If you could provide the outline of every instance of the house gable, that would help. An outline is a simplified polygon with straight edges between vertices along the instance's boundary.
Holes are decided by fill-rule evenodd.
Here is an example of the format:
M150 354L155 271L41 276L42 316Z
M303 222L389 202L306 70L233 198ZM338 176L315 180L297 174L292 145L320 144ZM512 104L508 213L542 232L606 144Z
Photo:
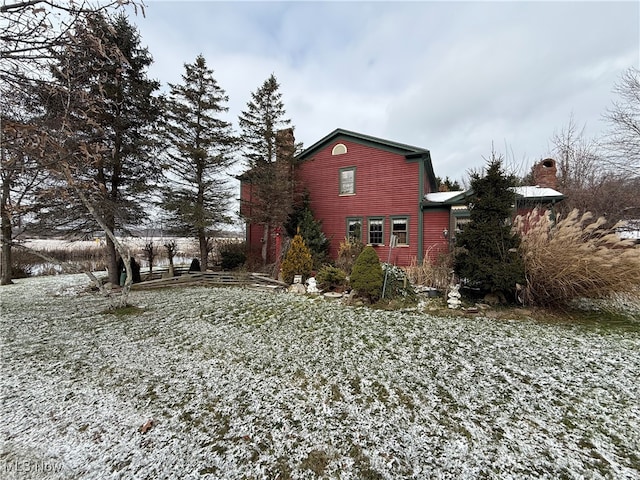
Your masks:
M435 178L428 150L340 129L337 129L296 156L296 179L300 189L308 192L315 217L322 222L324 232L331 240L331 256L336 259L340 244L348 234L350 226L358 225L363 243L374 245L381 259L407 266L413 258L420 257L423 249L423 218L420 205L425 194L435 190ZM394 232L404 240L390 251L389 245L390 235Z

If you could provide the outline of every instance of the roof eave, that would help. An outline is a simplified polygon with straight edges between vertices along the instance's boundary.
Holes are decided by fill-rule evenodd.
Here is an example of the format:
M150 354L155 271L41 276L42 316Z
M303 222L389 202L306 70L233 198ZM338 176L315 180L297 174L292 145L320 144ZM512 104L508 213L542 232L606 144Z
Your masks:
M357 142L392 151L395 153L405 155L405 157L414 156L420 156L425 154L429 154L429 150L422 148L391 141L380 138L362 134L344 129L338 128L327 135L312 145L296 156L296 160L302 161L312 156L319 150L325 147L329 142L334 141L340 138L345 138Z

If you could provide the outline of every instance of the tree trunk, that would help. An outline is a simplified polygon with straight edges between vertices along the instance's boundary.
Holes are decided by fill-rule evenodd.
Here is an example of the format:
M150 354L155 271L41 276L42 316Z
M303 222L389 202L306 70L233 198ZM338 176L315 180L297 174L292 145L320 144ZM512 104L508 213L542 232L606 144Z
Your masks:
M204 229L198 229L198 235L200 254L200 271L205 272L208 267L208 240L205 234Z
M263 267L267 266L268 252L270 232L270 224L265 224L264 226L262 242L262 249L261 253L263 262Z
M12 284L12 257L11 240L12 242L11 233L11 225L9 221L6 225L4 215L2 217L2 238L0 268L0 285L7 285Z
M11 244L13 239L12 236L12 229L11 220L6 203L9 197L9 190L10 186L7 178L3 182L2 190L1 219L1 238L0 281L0 285L7 285L12 284L12 255Z
M109 278L109 282L113 285L119 285L120 279L120 273L118 270L118 265L116 248L114 243L108 236L106 239L106 259L108 268Z

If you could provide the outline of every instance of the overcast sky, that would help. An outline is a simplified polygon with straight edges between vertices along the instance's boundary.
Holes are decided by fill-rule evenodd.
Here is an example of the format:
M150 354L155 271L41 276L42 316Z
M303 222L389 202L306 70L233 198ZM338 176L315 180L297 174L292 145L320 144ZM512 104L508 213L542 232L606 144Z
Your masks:
M550 137L566 125L571 114L588 136L598 136L607 128L601 117L614 98L612 89L625 69L640 66L640 2L338 2L266 2L170 1L146 0L146 15L132 18L155 61L149 75L165 84L180 82L184 62L191 63L201 53L230 98L227 120L234 123L253 93L272 72L280 83L287 114L295 126L296 140L310 146L337 127L430 149L436 175L461 180L469 169L482 167L493 146L512 164L532 163L548 155Z

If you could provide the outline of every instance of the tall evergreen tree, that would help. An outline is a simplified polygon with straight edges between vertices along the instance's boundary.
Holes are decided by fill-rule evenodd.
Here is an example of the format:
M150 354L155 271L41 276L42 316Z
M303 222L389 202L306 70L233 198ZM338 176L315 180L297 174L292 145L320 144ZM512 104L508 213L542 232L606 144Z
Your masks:
M277 80L273 74L251 95L251 99L247 104L247 110L242 112L239 119L243 152L249 169L246 176L252 187L251 203L245 211L250 212L247 219L252 223L264 225L262 254L263 263L266 264L271 234L274 228L282 228L293 208L293 160L295 145L292 128L288 128L291 123L290 119L285 118L286 112Z
M155 159L154 130L161 111L159 102L153 93L160 87L158 82L147 78L146 71L153 61L147 49L140 46L140 34L123 13L112 18L99 14L91 14L76 25L72 41L56 54L52 68L53 84L45 84L38 92L44 106L43 127L47 129L51 146L44 159L45 167L59 174L59 186L41 194L47 205L41 210L39 219L43 229L60 233L87 234L102 230L113 233L139 223L146 215L144 204L160 170ZM118 283L116 238L107 234L107 253L110 282Z
M329 256L330 242L322 230L322 222L315 219L311 206L311 200L308 190L302 194L302 198L294 204L293 210L284 226L286 230L287 235L292 238L298 233L301 235L312 254L314 269L319 270L326 263Z
M210 238L214 228L224 223L232 223L228 211L232 195L229 185L223 176L226 168L232 164L231 154L237 143L232 131L231 123L221 120L218 115L229 110L226 104L228 97L213 76L213 71L207 67L204 56L199 55L193 64L185 64L185 72L182 76L183 84L170 84L171 91L167 103L167 123L165 131L169 146L165 168L167 179L172 183L163 190L162 206L172 215L168 224L181 233L195 236L198 240L200 252L200 267L203 272L207 269L207 259L211 244Z
M480 288L482 292L509 295L515 292L516 283L524 283L524 267L517 251L520 241L517 234L512 233L510 224L513 213L514 193L510 189L513 180L502 170L502 159L494 154L489 161L484 177L477 173L472 175L470 184L473 194L469 207L470 213L470 222L456 238L456 245L459 249L454 262L455 273L461 278L465 279L472 285Z

